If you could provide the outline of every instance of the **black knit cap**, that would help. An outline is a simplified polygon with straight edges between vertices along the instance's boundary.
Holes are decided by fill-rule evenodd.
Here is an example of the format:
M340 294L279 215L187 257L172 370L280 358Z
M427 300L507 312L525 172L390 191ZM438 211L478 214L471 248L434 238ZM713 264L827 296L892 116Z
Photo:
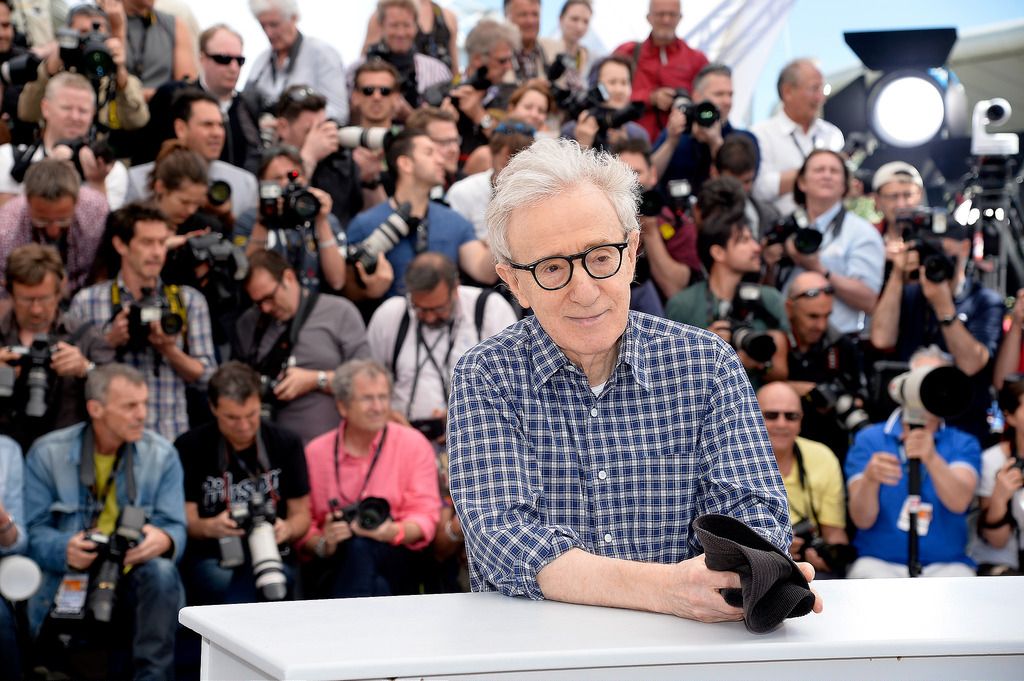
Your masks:
M738 572L741 582L741 589L722 589L722 595L730 605L743 608L745 626L751 633L767 633L778 627L786 618L803 616L812 611L815 598L799 568L789 555L777 548L740 520L719 514L706 514L692 522L697 537L705 551L707 566L712 570Z

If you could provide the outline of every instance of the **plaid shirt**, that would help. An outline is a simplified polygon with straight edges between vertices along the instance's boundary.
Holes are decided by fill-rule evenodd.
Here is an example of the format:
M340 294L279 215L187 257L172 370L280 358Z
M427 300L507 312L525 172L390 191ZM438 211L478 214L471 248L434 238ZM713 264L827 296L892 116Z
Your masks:
M597 397L583 372L573 365L531 316L470 350L456 366L448 424L451 492L466 536L473 591L497 590L508 595L544 598L535 578L540 569L573 547L598 555L643 562L674 563L701 553L690 523L704 513L722 513L743 520L777 546L787 550L791 540L786 494L746 372L732 349L710 332L630 311L616 366Z
M146 378L149 390L147 407L146 426L172 441L189 429L186 396L186 383L162 356L157 363L158 354L150 347L141 352L126 352L118 359L140 370ZM179 289L187 314L187 346L180 334L175 344L204 365L204 372L196 382L200 387L206 384L216 367L208 306L204 297L192 287L183 286ZM69 316L97 325L105 330L114 316L111 294L111 282L107 281L81 290L72 299ZM122 306L128 306L134 299L119 275L117 280Z

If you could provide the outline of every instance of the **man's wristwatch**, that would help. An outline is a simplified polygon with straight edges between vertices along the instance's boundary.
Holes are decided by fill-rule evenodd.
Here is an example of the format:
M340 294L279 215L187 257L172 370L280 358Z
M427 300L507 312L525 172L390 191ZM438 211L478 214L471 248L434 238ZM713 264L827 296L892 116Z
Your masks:
M322 535L321 535L314 546L313 552L317 557L322 558L326 558L326 544L327 546L326 538Z
M317 374L317 389L322 391L326 389L328 385L328 379L326 371L320 370Z
M494 125L494 121L493 117L489 114L485 114L481 119L478 125L481 130L490 130Z
M944 327L948 327L952 325L955 321L959 320L962 322L966 322L966 315L962 314L963 313L957 314L955 313L938 318L939 324Z

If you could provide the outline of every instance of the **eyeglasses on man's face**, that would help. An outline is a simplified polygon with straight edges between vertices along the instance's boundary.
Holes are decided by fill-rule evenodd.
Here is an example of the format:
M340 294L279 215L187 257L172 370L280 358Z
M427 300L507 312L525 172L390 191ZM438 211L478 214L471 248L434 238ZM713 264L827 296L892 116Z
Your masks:
M238 66L242 67L246 61L245 57L240 55L216 54L205 53L206 56L219 65L226 66L230 64L233 61L237 62Z
M394 88L386 86L361 86L359 89L362 94L367 97L371 97L376 92L380 92L382 97L388 97L394 92Z
M620 269L622 262L622 255L629 242L624 241L618 243L598 244L574 255L545 257L528 264L508 263L512 268L531 272L536 283L543 289L551 291L563 288L571 281L575 261L580 260L586 273L595 280L606 279L615 275Z
M765 422L777 421L780 417L784 417L786 421L792 422L796 422L800 420L803 415L799 412L781 411L771 410L767 410L762 412Z

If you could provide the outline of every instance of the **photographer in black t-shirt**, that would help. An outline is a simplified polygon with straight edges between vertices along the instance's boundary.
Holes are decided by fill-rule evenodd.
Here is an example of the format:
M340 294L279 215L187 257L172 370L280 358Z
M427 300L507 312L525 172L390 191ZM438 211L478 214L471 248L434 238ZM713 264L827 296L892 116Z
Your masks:
M309 484L302 442L295 434L260 419L260 386L258 373L236 360L223 364L209 381L209 403L216 421L193 429L179 437L175 444L181 456L184 472L188 546L180 566L189 604L245 603L276 598L256 585L247 526L236 523L231 510L252 506L253 496L258 493L276 513L273 523L273 534L280 551L289 594L292 590L295 559L289 545L303 536L310 525ZM234 567L226 567L233 562L241 563Z

